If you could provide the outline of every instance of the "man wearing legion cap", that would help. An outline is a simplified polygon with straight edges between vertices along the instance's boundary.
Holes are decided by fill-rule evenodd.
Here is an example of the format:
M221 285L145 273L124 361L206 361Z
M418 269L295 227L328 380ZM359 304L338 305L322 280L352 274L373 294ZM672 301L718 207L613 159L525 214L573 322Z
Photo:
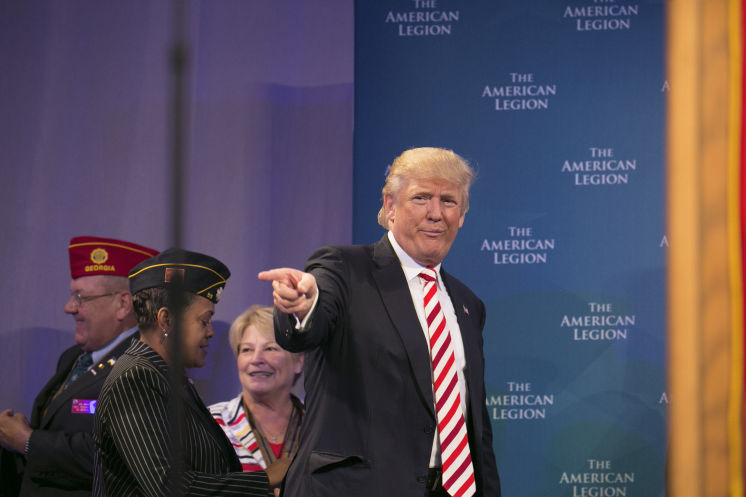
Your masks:
M157 250L117 239L83 236L73 238L68 246L71 272L70 296L63 310L75 320L75 345L64 351L58 361L56 372L35 399L29 423L24 415L7 410L0 414L0 446L26 456L20 492L21 496L91 495L94 444L92 436L94 415L100 390L112 367L136 335L137 325L127 278L129 271L137 264L156 255Z

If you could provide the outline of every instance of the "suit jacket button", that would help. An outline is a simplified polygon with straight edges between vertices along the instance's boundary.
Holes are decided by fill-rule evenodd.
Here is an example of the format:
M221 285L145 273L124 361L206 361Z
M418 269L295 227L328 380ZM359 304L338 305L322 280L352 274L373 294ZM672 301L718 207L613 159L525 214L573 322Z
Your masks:
M432 435L434 432L434 428L431 426L425 426L423 432L428 435Z
M419 484L423 484L426 483L427 479L427 477L425 476L418 476L417 479L416 479Z

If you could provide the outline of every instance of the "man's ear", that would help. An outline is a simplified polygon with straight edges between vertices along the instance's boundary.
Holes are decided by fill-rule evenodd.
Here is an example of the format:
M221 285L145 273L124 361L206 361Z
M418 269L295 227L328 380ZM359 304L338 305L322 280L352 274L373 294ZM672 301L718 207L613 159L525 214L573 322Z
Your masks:
M117 295L117 302L118 306L117 311L117 318L120 320L124 320L128 316L133 313L133 302L132 295L128 292L122 292Z
M385 195L383 198L383 203L384 211L387 221L391 224L394 220L395 208L395 204L394 199L392 195Z

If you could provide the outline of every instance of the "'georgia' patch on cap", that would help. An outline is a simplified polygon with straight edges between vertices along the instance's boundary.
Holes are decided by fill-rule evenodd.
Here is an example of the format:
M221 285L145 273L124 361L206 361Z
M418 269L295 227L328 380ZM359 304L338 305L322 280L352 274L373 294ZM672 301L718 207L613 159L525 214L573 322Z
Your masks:
M129 242L116 239L86 236L72 238L68 247L69 252L71 275L73 279L84 276L100 275L127 276L132 267L141 262L158 254L157 250Z
M227 280L230 275L228 268L220 261L210 256L177 248L170 248L152 258L142 262L132 269L129 275L130 291L133 295L142 290L149 288L165 287L167 283L173 281L176 276L181 277L185 290L202 296L216 304L220 299Z

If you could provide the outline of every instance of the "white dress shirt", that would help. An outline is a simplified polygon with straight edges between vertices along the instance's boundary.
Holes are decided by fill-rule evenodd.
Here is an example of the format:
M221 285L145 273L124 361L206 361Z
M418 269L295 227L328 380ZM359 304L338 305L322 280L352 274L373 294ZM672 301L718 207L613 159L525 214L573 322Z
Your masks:
M92 367L102 359L112 350L119 344L124 340L132 336L138 329L137 326L127 330L123 332L111 341L106 345L100 349L92 352L92 360L93 362L91 366Z
M440 274L441 263L434 267L437 274L437 297L444 315L447 327L450 333L453 349L462 409L465 419L467 419L466 400L466 385L464 372L466 364L463 342L452 302L443 284ZM393 233L389 230L388 238L394 249L401 264L424 335L427 344L429 344L429 334L424 306L424 281L418 276L425 267L414 260L400 246L395 239ZM433 445L433 449L431 454L430 467L436 467L440 465L439 443L436 430Z

